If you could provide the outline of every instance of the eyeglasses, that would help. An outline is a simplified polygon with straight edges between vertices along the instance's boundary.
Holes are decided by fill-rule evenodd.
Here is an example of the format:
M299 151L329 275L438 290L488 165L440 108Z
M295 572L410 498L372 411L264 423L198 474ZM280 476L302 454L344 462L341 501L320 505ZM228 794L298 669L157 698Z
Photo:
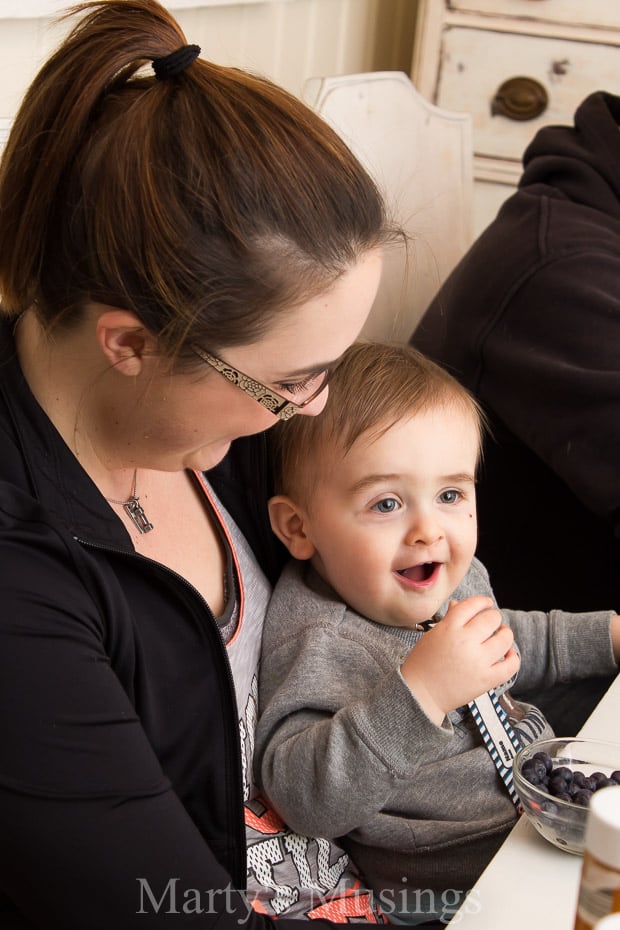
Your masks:
M308 397L299 403L290 400L213 355L196 345L192 345L191 350L210 366L220 373L229 381L280 419L287 420L299 412L319 396L326 387L331 376L332 369L328 368L318 373L309 380L312 385L319 378L319 384Z

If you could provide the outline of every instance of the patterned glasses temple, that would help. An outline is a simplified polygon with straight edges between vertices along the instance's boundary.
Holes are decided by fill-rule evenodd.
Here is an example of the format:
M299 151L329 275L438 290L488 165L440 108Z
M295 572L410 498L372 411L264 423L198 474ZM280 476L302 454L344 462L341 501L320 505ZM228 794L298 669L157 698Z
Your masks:
M196 345L192 345L191 350L205 362L221 374L229 381L280 419L285 420L289 419L313 401L327 386L331 373L331 369L326 369L322 380L319 386L311 395L301 403L297 403L288 399L237 369Z

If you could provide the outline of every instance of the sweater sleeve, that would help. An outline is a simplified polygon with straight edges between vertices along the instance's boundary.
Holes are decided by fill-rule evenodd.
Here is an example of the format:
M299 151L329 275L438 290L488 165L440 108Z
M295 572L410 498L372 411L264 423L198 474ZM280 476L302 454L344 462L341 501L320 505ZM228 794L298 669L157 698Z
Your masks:
M294 592L283 598L281 582L274 595L264 637L260 687L261 707L256 746L257 770L266 792L287 823L298 832L331 838L342 836L370 820L373 815L388 805L401 780L415 778L416 771L447 746L454 732L449 721L441 728L432 723L417 703L400 674L398 650L381 648L379 639L390 634L378 630L375 649L363 633L358 640L354 627L366 630L376 626L357 616L351 624L345 606L329 604L324 612L316 608L297 624L291 616L313 606ZM403 660L409 648L402 644Z
M515 694L533 689L550 687L555 684L589 677L613 675L619 670L614 658L611 636L611 619L616 612L609 610L573 613L560 610L542 611L522 611L502 608L501 613L512 629L521 658L521 664L515 683L509 686ZM475 557L466 576L452 595L457 600L480 594L488 595L495 600L487 568Z
M612 675L619 670L614 658L610 628L613 611L604 611L574 614L555 609L550 612L503 610L503 615L513 630L521 655L521 666L516 683L512 689L516 696L521 692L588 677Z

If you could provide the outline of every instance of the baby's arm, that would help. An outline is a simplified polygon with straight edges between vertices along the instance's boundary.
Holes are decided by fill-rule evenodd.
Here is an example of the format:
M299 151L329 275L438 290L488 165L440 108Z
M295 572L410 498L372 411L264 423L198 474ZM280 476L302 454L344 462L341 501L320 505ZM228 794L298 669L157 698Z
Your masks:
M550 687L559 682L567 682L597 676L606 677L613 676L618 670L620 635L618 616L611 610L572 613L556 609L548 612L534 611L501 610L513 632L521 653L522 665L516 684L511 689L515 697L533 690Z
M401 674L416 699L429 718L439 726L447 713L509 680L519 670L519 657L513 646L513 633L503 620L502 615L490 597L477 596L467 598L459 603L453 602L443 619L423 636L401 667Z
M358 642L316 622L292 635L283 634L263 652L260 686L261 711L257 732L255 758L261 786L288 825L302 834L338 837L365 823L387 805L403 779L414 781L419 770L445 753L453 735L451 726L437 727L422 710L400 674L398 642L385 634L394 645L385 650L375 642ZM367 622L358 617L357 625Z
M256 744L257 773L266 793L290 827L308 835L340 836L371 820L386 805L404 778L410 785L421 768L445 754L454 734L445 714L507 680L518 670L519 660L512 646L512 633L489 597L470 597L451 607L442 621L422 636L411 651L402 643L402 655L392 634L369 628L361 617L348 626L307 617L297 626L296 602L289 606L285 625L272 616L266 627L259 689L261 708Z

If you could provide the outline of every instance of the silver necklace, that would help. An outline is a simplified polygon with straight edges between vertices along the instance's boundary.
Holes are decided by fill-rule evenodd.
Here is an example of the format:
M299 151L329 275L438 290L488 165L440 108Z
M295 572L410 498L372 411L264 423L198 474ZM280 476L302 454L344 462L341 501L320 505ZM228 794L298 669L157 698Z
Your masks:
M134 469L132 491L129 498L125 500L120 500L105 498L107 502L121 506L130 518L141 534L149 533L154 527L148 519L143 508L140 504L137 494L137 469Z

